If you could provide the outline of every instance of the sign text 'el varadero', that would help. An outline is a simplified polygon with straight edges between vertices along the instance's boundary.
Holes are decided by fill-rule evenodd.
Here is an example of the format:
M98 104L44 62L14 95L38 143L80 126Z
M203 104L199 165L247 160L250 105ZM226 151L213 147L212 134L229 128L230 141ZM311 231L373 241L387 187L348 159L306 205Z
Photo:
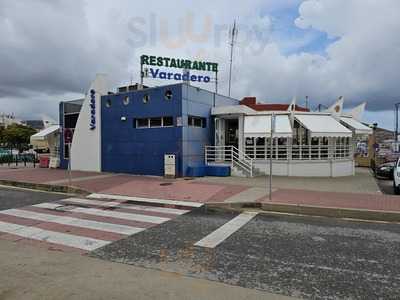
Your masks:
M197 82L203 82L207 83L211 80L209 76L190 74L190 70L203 71L207 72L211 72L218 73L218 64L210 62L194 60L181 59L165 57L155 56L141 55L141 61L142 77L150 77L159 79L174 80L190 81ZM176 68L184 69L184 73L168 72L162 71L158 68L151 67L143 70L144 65L159 67Z

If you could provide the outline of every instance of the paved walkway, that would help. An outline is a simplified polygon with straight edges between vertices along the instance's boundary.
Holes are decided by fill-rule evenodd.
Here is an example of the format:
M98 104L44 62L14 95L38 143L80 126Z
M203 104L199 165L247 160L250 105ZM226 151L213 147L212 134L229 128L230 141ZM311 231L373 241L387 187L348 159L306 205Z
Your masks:
M161 177L141 176L137 176L125 174L118 174L89 172L71 171L71 182L73 187L80 188L90 192L141 197L200 202L222 202L231 197L250 188L244 185L236 185L220 183L200 182L195 180L175 179L165 179ZM68 185L69 179L69 175L66 170L56 169L6 169L0 169L0 180L4 180L53 185Z
M368 168L356 168L356 176L336 177L295 177L273 176L273 188L280 189L292 189L331 192L335 192L339 191L349 193L358 193L381 194L378 184ZM238 184L252 187L267 188L269 183L269 178L264 176L252 178L228 177L205 177L196 179L196 181L203 182L209 182L221 184L229 184L234 185Z
M354 193L330 192L325 192L290 189L280 189L272 193L272 199L270 202L265 196L257 201L261 202L278 203L284 204L297 205L331 208L357 209L366 210L381 211L396 212L400 212L400 197L391 195L381 195Z
M194 179L165 179L161 177L141 176L121 174L72 171L71 176L72 186L83 189L89 192L149 198L154 198L205 203L214 202L227 202L231 203L246 202L268 202L266 183L266 178L256 178L210 177ZM382 195L376 182L367 169L357 169L357 176L342 178L297 178L273 177L273 189L272 202L277 203L308 206L329 207L400 212L400 196ZM55 185L67 185L69 181L68 172L64 170L42 169L38 168L14 169L0 168L0 180L6 180Z
M51 299L94 299L98 300L121 299L140 299L144 300L163 299L167 300L184 299L227 299L234 300L238 299L288 300L293 298L267 293L262 291L224 284L218 282L183 276L179 274L137 267L118 263L118 264L71 253L63 253L28 246L22 247L18 244L8 241L0 240L0 269L4 271L0 273L0 299L32 300Z

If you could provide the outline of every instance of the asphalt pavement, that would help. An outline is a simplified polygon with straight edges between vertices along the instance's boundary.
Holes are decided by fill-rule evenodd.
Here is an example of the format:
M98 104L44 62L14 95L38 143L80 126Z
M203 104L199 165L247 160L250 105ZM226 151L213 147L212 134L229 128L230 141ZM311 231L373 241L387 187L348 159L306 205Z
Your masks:
M2 210L21 207L29 205L38 204L44 202L54 201L61 199L66 198L66 195L62 194L45 192L41 192L32 190L0 186L0 210Z
M98 249L90 254L95 257L112 261L183 274L187 276L217 281L237 286L261 290L272 293L308 299L400 299L400 260L398 256L400 249L400 225L396 224L368 223L316 217L306 217L282 215L258 215L214 248L199 247L194 244L236 217L236 213L207 212L202 208L158 226Z
M247 214L209 209L203 206L192 210L133 235L126 236L86 254L98 260L99 268L108 261L121 263L152 270L156 269L183 277L210 280L232 286L261 291L270 296L275 294L305 299L400 299L400 224L352 221L340 219L258 213ZM26 216L19 214L19 223L28 218L36 218L31 211L43 209L42 214L62 215L66 213L46 211L42 206L53 207L66 195L1 187L0 192L0 210L36 205L35 208L19 208ZM139 217L134 211L128 212L136 204L125 202L122 211L87 207L78 207L80 215L84 212L133 218ZM20 276L21 271L13 267L22 264L17 255L5 268L14 271L12 280L0 289L0 299L4 290L16 291L27 279ZM53 225L67 219L51 219L43 232L68 230L68 234L58 234L58 242L71 241L72 234L94 234L94 230L74 232L67 228ZM61 280L60 273L66 272L65 265L46 264L47 269L39 271L51 274L54 280ZM37 256L33 250L24 250L24 256L30 273L39 267L30 263ZM79 294L79 290L71 280L63 278L63 283ZM88 273L83 282L89 282L94 288L97 281ZM180 299L178 281L170 297ZM66 252L59 255L66 255L79 266L79 256L71 256ZM99 206L116 205L105 201L92 204ZM2 255L8 263L6 256L14 254L5 248ZM79 220L85 226L102 224ZM152 203L152 210L167 210ZM144 286L144 282L138 280L136 288ZM69 270L76 275L84 270ZM26 249L20 243L15 249ZM145 282L151 281L151 272ZM35 219L33 226L40 227ZM78 199L79 203L90 200ZM4 223L13 221L8 217ZM151 208L145 208L148 215ZM118 293L118 289L109 292ZM104 280L109 277L105 273ZM151 290L150 285L145 288Z
M376 179L378 185L381 192L384 194L390 195L394 195L393 180L381 178L377 178L379 179ZM400 201L400 197L399 195L399 199Z

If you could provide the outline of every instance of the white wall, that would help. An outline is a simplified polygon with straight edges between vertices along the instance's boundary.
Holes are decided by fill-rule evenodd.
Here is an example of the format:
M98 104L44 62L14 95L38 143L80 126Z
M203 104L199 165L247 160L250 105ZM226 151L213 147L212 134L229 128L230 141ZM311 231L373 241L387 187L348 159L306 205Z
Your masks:
M354 164L354 160L345 160L341 161L336 161L274 161L272 166L273 172L272 170L273 175L282 176L314 177L332 177L351 176L355 174ZM254 161L254 167L258 169L261 173L265 174L269 174L269 163L265 161Z
M92 171L101 172L101 101L101 96L107 94L108 90L107 78L105 74L97 74L95 79L90 86L87 93L81 110L77 122L73 138L71 149L71 170ZM96 124L96 128L92 130L90 128L91 113L90 102L90 90L95 90L95 100Z

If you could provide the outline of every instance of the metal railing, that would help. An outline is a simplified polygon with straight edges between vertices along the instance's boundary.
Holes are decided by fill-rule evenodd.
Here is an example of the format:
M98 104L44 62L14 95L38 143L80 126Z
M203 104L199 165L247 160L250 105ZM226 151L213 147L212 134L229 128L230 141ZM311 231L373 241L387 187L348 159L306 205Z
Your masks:
M216 163L220 163L229 164L233 167L235 166L247 173L251 178L253 175L253 159L237 148L233 146L205 146L205 164Z
M34 166L35 167L39 160L38 159L38 155L36 154L7 154L5 155L0 155L0 166L5 165L11 166L13 165L17 166L20 164L26 166L28 162L29 163L33 164Z
M245 146L245 152L247 156L255 160L265 160L270 159L271 154L273 160L334 160L353 159L353 149L352 145L334 145L330 146L326 145L294 145L290 146L286 145L273 145L272 150L267 146L262 145L262 146Z

